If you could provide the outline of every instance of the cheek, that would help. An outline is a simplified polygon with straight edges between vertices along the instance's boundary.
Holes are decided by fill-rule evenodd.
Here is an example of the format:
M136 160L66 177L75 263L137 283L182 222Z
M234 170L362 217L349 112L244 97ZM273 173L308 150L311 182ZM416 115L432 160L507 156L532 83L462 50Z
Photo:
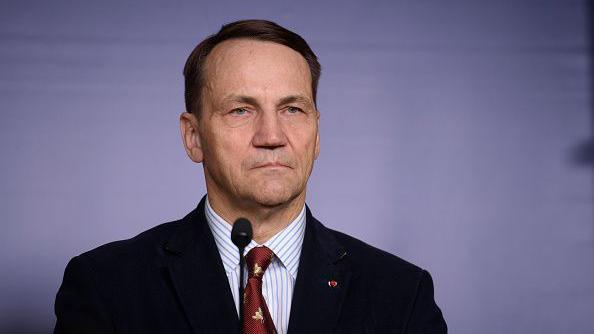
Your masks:
M222 165L221 167L231 171L241 169L243 163L247 155L247 151L249 147L249 138L243 133L236 131L232 131L224 133L220 133L218 137L217 143L214 154L218 156L218 160Z
M300 131L294 133L293 140L296 157L304 169L309 169L313 163L315 156L315 148L317 133L317 129L306 128L304 129L300 129Z

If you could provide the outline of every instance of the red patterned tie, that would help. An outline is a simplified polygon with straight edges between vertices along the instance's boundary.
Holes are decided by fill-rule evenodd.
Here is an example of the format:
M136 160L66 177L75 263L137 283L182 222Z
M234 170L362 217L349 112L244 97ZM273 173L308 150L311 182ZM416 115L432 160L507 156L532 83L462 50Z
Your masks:
M249 274L247 284L244 292L243 325L244 334L272 334L276 333L275 327L262 294L262 278L273 257L273 252L268 248L264 246L260 247L256 247L249 251L246 257L246 262Z

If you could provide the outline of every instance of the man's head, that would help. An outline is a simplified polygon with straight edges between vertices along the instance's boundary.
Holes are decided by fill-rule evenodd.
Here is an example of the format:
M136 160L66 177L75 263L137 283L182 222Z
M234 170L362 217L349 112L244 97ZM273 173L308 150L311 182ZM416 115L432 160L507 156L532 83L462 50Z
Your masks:
M184 67L185 89L185 97L186 111L199 115L201 110L201 105L202 91L206 75L204 69L207 57L217 45L227 40L234 39L248 39L271 42L286 46L301 54L308 64L311 76L311 85L314 102L316 102L318 81L321 73L321 67L315 54L304 39L297 34L284 28L273 22L262 20L243 20L230 23L223 26L218 33L210 36L197 45L188 58Z
M187 153L193 161L203 163L208 193L231 206L248 209L257 206L273 207L285 205L297 199L304 200L306 185L315 159L319 155L318 113L315 102L315 92L320 69L317 58L301 37L271 22L263 21L240 21L224 26L219 32L199 44L189 57L184 70L186 86L186 112L181 115L181 129Z

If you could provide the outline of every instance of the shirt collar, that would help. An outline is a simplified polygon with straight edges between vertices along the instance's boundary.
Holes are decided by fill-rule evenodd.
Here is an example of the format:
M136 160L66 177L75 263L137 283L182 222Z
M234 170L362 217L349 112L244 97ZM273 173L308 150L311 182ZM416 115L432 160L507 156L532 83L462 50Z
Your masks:
M253 248L259 246L266 246L274 252L275 256L291 275L296 280L300 255L304 237L305 227L305 205L296 218L287 226L276 234L263 244L259 245L253 239L246 247L244 253L245 255ZM209 226L212 232L224 266L227 273L234 272L239 264L238 249L233 243L231 239L231 235L232 225L219 216L211 207L207 196L205 208L205 215Z

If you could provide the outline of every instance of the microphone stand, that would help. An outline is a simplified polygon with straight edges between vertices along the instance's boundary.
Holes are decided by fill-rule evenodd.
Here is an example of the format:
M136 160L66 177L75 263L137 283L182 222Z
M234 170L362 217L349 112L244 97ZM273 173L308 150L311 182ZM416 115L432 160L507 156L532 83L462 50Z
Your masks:
M243 271L245 260L243 255L244 251L244 247L240 248L239 249L240 260L239 263L240 270L239 281L239 319L240 323L239 332L241 334L243 334L243 320L244 298L244 269Z
M245 261L243 255L245 248L250 242L252 240L253 234L251 223L246 218L238 218L233 225L231 236L232 242L238 247L240 260L239 263L240 268L239 283L239 334L243 334L243 322L244 296L244 288L243 284L244 280L244 271L243 269Z

